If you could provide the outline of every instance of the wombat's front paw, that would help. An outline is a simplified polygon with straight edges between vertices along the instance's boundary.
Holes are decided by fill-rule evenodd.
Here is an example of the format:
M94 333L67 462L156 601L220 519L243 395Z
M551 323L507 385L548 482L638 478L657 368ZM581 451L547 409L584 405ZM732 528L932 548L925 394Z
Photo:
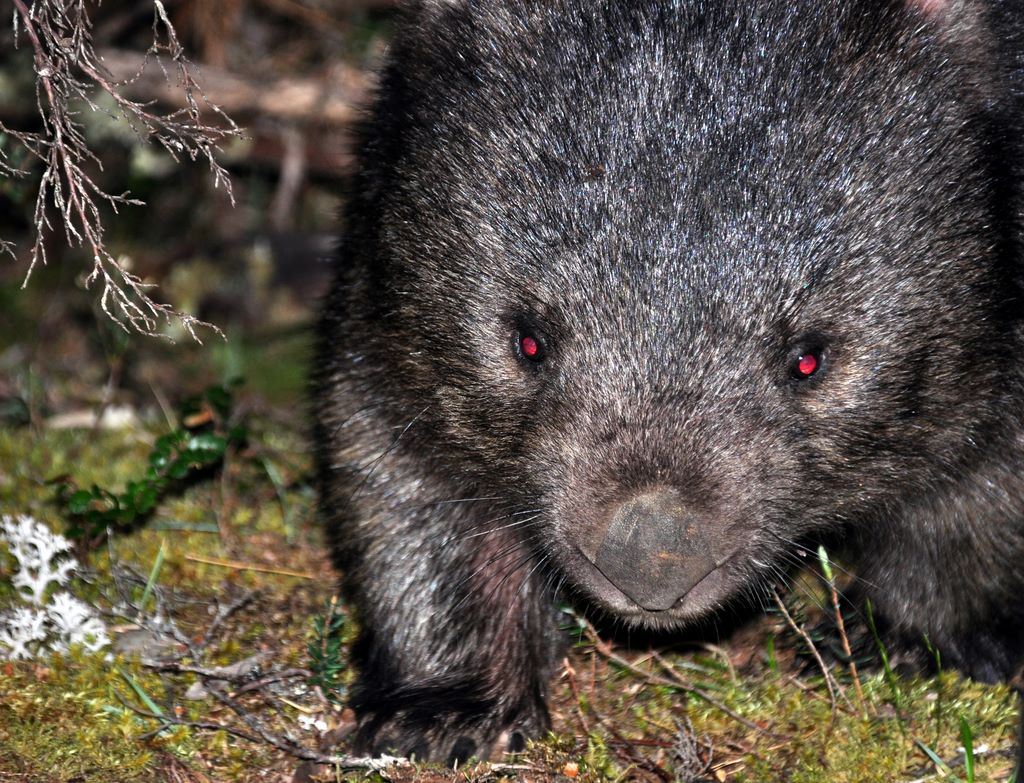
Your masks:
M360 721L355 740L355 751L375 755L396 755L423 761L441 762L451 766L459 765L473 757L485 760L500 760L504 754L524 750L527 740L537 738L548 726L547 716L536 711L530 711L536 714L519 714L504 720L496 719L489 715L438 714L431 717L401 713L385 719L371 715Z

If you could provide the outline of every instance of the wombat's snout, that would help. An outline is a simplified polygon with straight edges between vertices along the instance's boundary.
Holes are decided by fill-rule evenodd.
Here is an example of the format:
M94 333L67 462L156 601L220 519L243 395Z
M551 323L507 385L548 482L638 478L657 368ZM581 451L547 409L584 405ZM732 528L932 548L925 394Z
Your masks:
M718 565L713 551L717 549L706 528L676 492L665 490L639 495L621 504L609 514L607 527L595 534L591 542L581 547L585 555L612 584L641 607L650 611L668 610Z

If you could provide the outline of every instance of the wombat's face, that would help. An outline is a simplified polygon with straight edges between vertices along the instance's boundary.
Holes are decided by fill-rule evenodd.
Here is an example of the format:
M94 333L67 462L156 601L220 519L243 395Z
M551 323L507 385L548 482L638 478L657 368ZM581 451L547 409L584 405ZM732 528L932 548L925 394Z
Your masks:
M532 518L521 534L566 584L617 615L658 626L706 613L743 589L770 584L808 535L844 524L864 526L918 498L967 463L1001 393L1000 246L987 232L997 218L984 150L973 139L981 119L940 41L898 31L922 28L920 20L896 14L886 35L787 16L742 30L715 29L713 12L686 33L693 45L670 50L661 46L658 25L692 25L689 19L647 19L644 38L606 43L612 54L581 60L600 31L580 28L581 40L546 40L542 26L501 19L500 59L475 48L457 64L429 62L432 78L409 86L408 126L394 194L384 197L394 298L387 306L403 339L394 350L410 383L430 398L430 416L483 494L504 497Z

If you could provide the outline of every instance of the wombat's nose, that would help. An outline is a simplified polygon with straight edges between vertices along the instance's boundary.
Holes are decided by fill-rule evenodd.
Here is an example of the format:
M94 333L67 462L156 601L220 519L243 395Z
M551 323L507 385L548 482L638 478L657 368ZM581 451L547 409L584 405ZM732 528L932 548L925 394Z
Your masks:
M695 585L716 567L709 540L679 497L674 492L655 492L642 495L624 503L615 510L602 540L598 541L594 553L584 551L601 573L629 598L645 609L653 611L669 609Z

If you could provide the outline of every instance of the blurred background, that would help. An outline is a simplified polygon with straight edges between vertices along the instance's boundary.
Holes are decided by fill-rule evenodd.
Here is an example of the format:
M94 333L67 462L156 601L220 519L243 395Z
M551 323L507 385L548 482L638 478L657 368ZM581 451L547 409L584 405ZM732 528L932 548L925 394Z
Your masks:
M0 134L0 148L10 164L27 172L23 178L0 177L0 239L12 243L15 256L0 259L0 425L38 425L54 417L112 408L144 416L184 391L241 376L254 396L285 413L302 411L292 404L303 396L311 319L328 279L328 258L339 227L341 198L351 167L351 127L367 97L373 69L383 54L393 12L391 0L164 0L163 4L190 61L204 97L242 127L244 136L225 140L218 159L230 174L235 205L224 187L217 188L206 161L176 160L135 133L100 89L93 97L101 112L77 104L86 142L98 159L84 164L98 186L109 193L129 192L146 206L101 207L107 249L134 273L153 285L152 297L220 327L227 339L200 329L201 347L174 323L162 323L158 331L171 340L126 333L99 310L100 287L82 285L91 267L90 254L80 247L69 247L58 219L44 238L48 260L25 282L35 236L33 216L42 168L10 134ZM87 3L95 49L116 82L134 78L153 39L153 0L106 0L101 4ZM16 41L9 11L0 27L0 124L20 132L41 131L31 47L23 29ZM164 113L181 108L186 97L166 59L151 63L121 92ZM223 119L200 100L206 123L225 124Z

